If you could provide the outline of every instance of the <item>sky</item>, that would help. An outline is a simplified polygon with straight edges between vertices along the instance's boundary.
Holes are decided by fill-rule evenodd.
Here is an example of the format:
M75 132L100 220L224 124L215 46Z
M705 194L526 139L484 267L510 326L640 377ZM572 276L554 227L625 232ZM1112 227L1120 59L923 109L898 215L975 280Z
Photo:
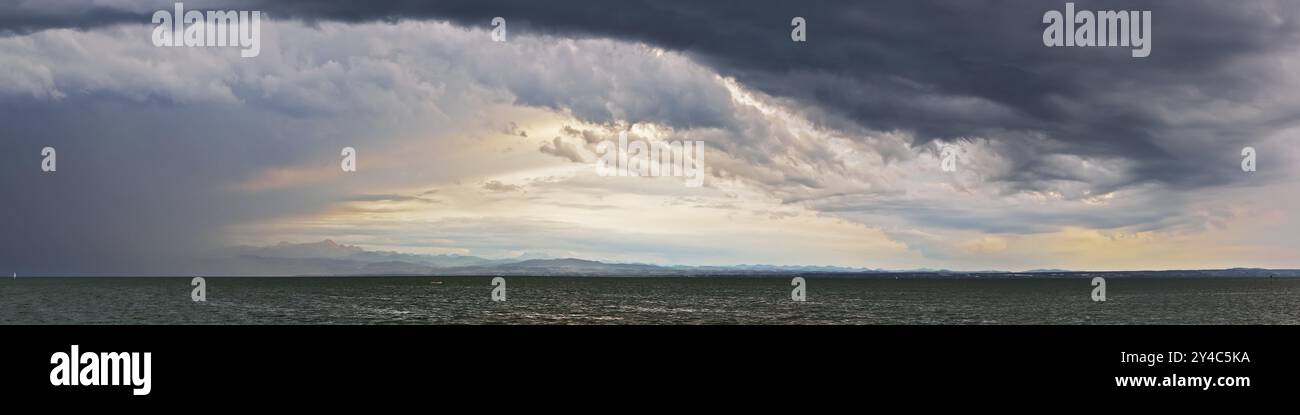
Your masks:
M1045 47L1043 13L1066 10L1064 1L714 2L674 1L186 1L186 9L262 11L260 55L245 58L233 47L155 47L153 12L173 9L173 0L3 0L0 5L0 272L27 274L185 273L226 246L332 241L372 250L508 258L522 255L679 265L826 265L893 269L1014 270L1030 269L1125 270L1249 267L1300 268L1300 224L1296 220L1300 147L1300 3L1292 1L1076 1L1076 10L1150 10L1153 17L1150 57L1134 58L1127 47ZM703 186L688 186L684 177L609 177L598 173L599 145L624 133L635 142L703 142ZM45 146L57 149L57 170L41 171ZM356 149L356 172L340 169L344 147ZM792 41L792 18L804 18L806 41ZM506 19L505 41L493 40L493 17ZM1244 147L1254 148L1256 171L1242 171ZM955 168L944 170L945 148Z

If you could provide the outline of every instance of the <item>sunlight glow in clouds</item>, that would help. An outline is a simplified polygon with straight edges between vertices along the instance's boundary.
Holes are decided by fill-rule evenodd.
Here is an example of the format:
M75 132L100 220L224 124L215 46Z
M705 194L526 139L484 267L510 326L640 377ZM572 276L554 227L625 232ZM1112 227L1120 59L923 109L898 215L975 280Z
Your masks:
M512 31L509 42L491 43L487 29L427 21L351 24L264 20L260 57L242 60L235 49L152 48L147 25L108 26L85 31L54 29L0 38L0 96L8 107L36 102L32 114L87 108L84 123L59 128L61 172L82 160L66 154L103 148L106 155L136 156L135 146L161 146L160 150L111 168L96 164L94 173L122 180L108 189L163 183L171 177L131 172L131 165L169 159L192 170L150 203L206 206L198 201L217 201L230 212L167 215L157 219L189 223L192 232L218 236L199 251L226 245L332 240L369 249L505 257L529 253L612 261L710 265L753 263L830 265L878 268L1021 269L1033 268L1114 269L1298 266L1294 153L1269 155L1273 181L1186 190L1132 178L1148 165L1102 152L1082 154L1046 135L1014 131L930 140L908 130L847 127L838 116L798 101L762 93L699 62L692 55L626 40L569 38ZM649 141L696 140L705 142L707 175L703 188L683 188L680 178L608 178L595 175L595 145L621 132ZM917 104L1007 117L1015 111L977 97L934 95ZM1294 129L1261 136L1256 146L1273 149L1297 142ZM357 147L359 170L345 175L337 169L339 148ZM956 172L942 172L936 142L960 149ZM1164 115L1191 124L1216 111L1214 105ZM140 129L154 127L187 135L149 135ZM35 129L5 128L6 141L19 132L27 136ZM47 203L53 196L34 195L34 203ZM105 128L109 122L143 127Z

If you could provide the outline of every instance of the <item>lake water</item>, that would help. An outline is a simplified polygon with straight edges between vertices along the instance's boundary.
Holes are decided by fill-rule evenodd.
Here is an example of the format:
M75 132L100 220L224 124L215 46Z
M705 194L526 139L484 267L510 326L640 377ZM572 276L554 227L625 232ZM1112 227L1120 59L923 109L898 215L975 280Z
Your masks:
M807 302L790 301L790 279L771 277L643 278L617 277L507 277L507 302L491 302L491 277L431 277L207 278L207 302L191 302L190 278L34 278L0 281L0 323L7 324L1300 324L1300 279L1107 278L1107 302L1091 302L1088 278L972 279L903 278L835 278L808 276Z

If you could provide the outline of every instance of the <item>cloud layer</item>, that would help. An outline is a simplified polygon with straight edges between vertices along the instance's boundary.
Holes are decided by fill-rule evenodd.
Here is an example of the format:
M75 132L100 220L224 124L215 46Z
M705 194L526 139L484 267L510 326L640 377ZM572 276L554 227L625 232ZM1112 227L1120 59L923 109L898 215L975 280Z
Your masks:
M793 4L632 2L555 4L474 2L185 2L191 8L265 10L262 56L243 60L233 48L154 48L148 41L148 15L171 2L18 2L0 9L0 93L3 193L16 196L5 207L2 264L35 273L185 273L188 261L226 244L327 239L387 250L503 256L548 249L555 254L630 261L706 264L757 262L907 268L1164 268L1250 265L1295 267L1293 208L1300 74L1295 70L1298 6L1289 2L1152 2L1155 41L1151 57L1135 60L1123 49L1043 48L1041 14L1056 5L969 1ZM704 189L687 189L671 178L600 178L593 175L596 144L622 131L636 139L705 141L709 179ZM41 174L39 151L46 145L59 149L59 172ZM339 172L339 148L358 148L359 174ZM790 17L806 17L809 42L790 42ZM510 41L491 42L489 20L507 17ZM1257 148L1259 172L1240 172L1240 149ZM959 154L956 173L939 169L944 146ZM1080 9L1130 9L1120 2L1076 2Z

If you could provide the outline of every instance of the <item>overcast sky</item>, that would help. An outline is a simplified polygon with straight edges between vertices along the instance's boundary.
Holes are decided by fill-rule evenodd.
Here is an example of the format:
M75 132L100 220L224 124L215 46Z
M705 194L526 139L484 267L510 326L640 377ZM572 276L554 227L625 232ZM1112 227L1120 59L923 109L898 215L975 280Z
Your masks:
M777 264L973 270L1051 268L1097 270L1250 267L1300 268L1297 179L1300 133L1300 1L1075 2L1078 10L1151 10L1154 21L1150 57L1133 58L1128 47L1044 47L1044 12L1064 9L1064 1L699 2L695 1L467 2L351 1L186 1L187 9L262 10L261 55L242 59L238 48L153 46L151 15L174 2L146 0L3 0L0 8L0 271L30 274L184 273L223 246L331 240L375 250L505 257L528 254L665 264ZM682 177L600 177L595 170L597 142L617 139L620 131L646 141L699 140L705 144L705 186L687 188ZM340 171L341 148L357 149L357 172ZM57 149L57 172L41 172L42 147ZM807 42L791 41L791 19L807 20ZM1242 172L1242 148L1256 148L1257 172ZM941 169L941 146L956 149L956 171ZM507 41L493 43L491 20L506 18Z

